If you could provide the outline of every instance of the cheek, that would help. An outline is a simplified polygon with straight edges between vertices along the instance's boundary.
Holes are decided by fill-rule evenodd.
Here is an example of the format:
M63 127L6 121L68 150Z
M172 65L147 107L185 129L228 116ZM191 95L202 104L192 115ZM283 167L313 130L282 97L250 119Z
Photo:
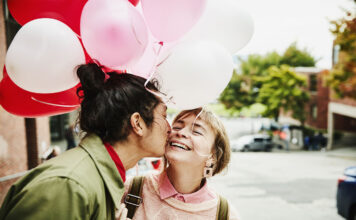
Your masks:
M199 140L195 141L195 145L194 147L195 151L199 154L201 154L205 156L210 154L212 149L211 143L210 145L204 138L203 140Z

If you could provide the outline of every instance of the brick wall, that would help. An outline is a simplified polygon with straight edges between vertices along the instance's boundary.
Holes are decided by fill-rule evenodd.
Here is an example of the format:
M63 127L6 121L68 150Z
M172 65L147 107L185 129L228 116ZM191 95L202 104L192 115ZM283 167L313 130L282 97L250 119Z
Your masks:
M329 89L325 84L323 78L328 72L329 71L325 70L318 73L317 74L317 91L315 92L311 92L310 95L310 100L306 106L305 105L305 110L307 117L306 124L312 127L320 129L326 129L327 127L328 101L329 103L330 98ZM317 106L317 111L316 118L313 117L313 106ZM309 78L312 75L308 75Z
M26 143L24 122L24 118L17 117L9 114L0 107L0 177L8 175L27 170ZM4 19L3 12L3 1L1 1L0 6L0 68L2 69L5 59L6 48L5 29ZM5 182L1 182L0 187L0 202L2 202L5 193L8 189L12 181L7 181ZM2 73L1 76L2 79Z
M349 132L356 133L356 114L354 118L349 117L336 114L334 114L334 126L335 130L344 131ZM332 90L331 93L331 102L333 102L342 104L356 107L356 100L348 97L342 98L338 98Z

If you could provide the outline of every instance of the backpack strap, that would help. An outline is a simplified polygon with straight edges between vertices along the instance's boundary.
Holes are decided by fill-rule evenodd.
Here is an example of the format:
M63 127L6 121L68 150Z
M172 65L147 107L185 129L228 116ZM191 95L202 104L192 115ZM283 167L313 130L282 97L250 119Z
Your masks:
M127 217L131 219L132 219L134 215L136 210L140 205L142 202L142 198L141 196L142 192L142 188L143 184L144 176L136 176L132 181L130 188L127 195L126 196L124 202L128 211Z
M227 201L225 198L219 195L219 198L217 210L216 220L228 220L229 218L229 209Z

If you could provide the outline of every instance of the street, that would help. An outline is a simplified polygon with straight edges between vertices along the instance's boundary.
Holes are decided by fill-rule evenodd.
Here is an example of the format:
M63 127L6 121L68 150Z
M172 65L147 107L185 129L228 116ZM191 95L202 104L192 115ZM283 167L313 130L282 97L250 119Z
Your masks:
M213 177L210 181L210 185L219 193L229 200L238 212L242 220L341 220L344 219L337 214L336 205L336 199L337 179L342 175L344 168L356 164L355 160L331 157L322 152L281 152L263 153L232 153L231 161L227 173Z

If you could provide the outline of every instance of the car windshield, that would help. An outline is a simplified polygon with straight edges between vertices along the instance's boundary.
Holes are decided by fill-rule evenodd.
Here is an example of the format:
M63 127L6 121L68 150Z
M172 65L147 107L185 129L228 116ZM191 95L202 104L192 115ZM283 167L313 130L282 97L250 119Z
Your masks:
M356 167L350 167L346 169L344 173L346 176L356 176Z
M240 137L237 142L245 142L243 143L250 142L253 138L251 136L242 136L244 137Z

